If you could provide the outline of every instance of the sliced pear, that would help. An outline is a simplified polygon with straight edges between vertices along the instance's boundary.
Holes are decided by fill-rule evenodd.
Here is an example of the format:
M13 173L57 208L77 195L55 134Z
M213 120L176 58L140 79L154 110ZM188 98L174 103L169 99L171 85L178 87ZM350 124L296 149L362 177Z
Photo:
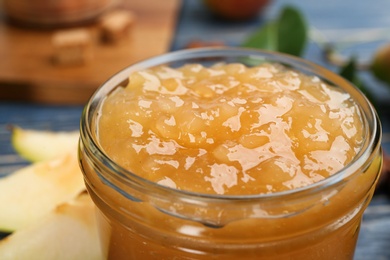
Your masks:
M70 259L75 260L95 260L104 259L100 249L95 216L95 208L93 203L87 193L83 193L72 201L62 204L45 216L39 221L29 226L14 233L0 241L0 259L4 260L25 259L47 259L66 260Z
M3 178L0 178L0 231L11 232L23 228L35 222L52 210L58 205L72 199L78 194L85 189L85 187L82 174L78 164L77 155L75 152L70 152L57 159L35 163L19 170Z
M77 145L79 137L79 131L74 131L64 132L44 131L28 129L24 129L17 126L12 127L11 141L14 148L19 155L29 161L34 162L53 159L70 151L74 151L76 153L77 149Z

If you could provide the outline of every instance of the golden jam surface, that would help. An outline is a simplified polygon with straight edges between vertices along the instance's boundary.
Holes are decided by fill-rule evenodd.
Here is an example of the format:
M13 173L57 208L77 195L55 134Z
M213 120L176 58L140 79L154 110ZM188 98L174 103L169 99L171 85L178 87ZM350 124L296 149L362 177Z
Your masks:
M341 169L352 160L360 148L364 131L359 110L350 95L335 87L328 85L315 76L310 76L286 68L279 64L266 63L255 67L249 67L236 63L227 64L223 63L208 67L197 64L189 64L176 69L164 66L133 73L129 77L129 84L125 87L119 87L105 99L101 109L98 126L98 138L106 154L121 166L138 175L157 183L182 190L212 194L239 195L271 193L301 187L322 180Z

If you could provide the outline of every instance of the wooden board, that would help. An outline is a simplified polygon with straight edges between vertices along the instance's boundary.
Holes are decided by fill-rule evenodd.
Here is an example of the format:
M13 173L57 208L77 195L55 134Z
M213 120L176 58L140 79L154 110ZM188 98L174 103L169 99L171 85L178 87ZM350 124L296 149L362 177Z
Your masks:
M99 86L112 75L127 66L131 64L149 57L163 53L169 50L176 24L177 14L179 10L180 0L166 0L162 1L150 0L128 0L123 3L123 7L134 12L136 16L136 20L131 30L128 38L115 45L103 44L97 40L94 41L93 52L93 59L87 65L63 67L52 63L53 47L51 42L53 34L56 30L37 30L17 27L6 22L4 18L0 16L0 100L20 100L44 103L65 104L84 104L95 90ZM92 24L85 27L95 36L98 32L96 24Z

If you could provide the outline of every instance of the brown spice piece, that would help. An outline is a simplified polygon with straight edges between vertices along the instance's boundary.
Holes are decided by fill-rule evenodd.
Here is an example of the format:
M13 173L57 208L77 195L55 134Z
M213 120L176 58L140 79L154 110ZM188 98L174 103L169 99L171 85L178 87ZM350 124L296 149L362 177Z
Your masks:
M108 13L102 16L99 22L100 32L101 30L101 36L103 41L112 43L117 42L124 38L128 35L130 29L135 20L135 15L131 11L125 10L116 10Z
M73 29L58 31L54 33L52 38L52 42L54 49L54 63L62 65L78 65L87 63L91 59L92 55L92 38L90 32L86 29L81 28L77 29Z

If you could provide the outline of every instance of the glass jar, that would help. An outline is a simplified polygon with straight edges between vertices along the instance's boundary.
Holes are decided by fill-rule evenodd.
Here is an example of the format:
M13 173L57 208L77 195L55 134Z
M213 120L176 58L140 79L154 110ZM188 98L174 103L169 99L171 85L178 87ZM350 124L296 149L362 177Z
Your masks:
M109 259L308 259L353 259L356 244L363 212L371 200L379 175L382 162L380 122L373 107L361 92L344 79L330 71L302 59L278 53L236 48L207 48L173 52L140 62L125 69L112 77L99 88L86 106L81 119L80 161L87 188L98 209L99 228L104 255ZM213 64L219 62L238 62L251 66L265 61L276 62L311 75L315 75L331 85L337 86L348 92L358 105L361 113L365 135L361 149L351 163L330 177L304 187L272 194L231 196L203 194L174 189L146 180L134 173L127 171L106 155L97 138L97 125L103 100L118 86L124 83L132 72L164 64L174 67L189 63Z

